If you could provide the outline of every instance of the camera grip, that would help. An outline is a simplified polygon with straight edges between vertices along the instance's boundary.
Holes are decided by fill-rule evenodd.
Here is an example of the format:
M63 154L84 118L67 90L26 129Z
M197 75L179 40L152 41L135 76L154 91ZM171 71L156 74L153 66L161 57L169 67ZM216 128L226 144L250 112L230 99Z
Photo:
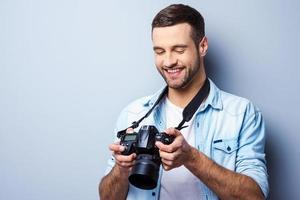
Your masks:
M162 142L162 143L167 145L172 143L174 141L175 137L175 136L170 135L166 134L168 133L162 132L157 135L156 136L156 140Z

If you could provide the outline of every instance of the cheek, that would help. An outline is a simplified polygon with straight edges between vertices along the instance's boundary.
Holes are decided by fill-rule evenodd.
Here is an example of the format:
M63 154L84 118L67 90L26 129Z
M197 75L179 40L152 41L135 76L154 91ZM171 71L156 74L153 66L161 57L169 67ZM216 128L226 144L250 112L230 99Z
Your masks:
M194 66L197 60L195 56L188 56L183 59L182 60L185 65L190 66Z
M160 57L156 56L155 57L155 64L157 68L161 68L162 66L162 59Z

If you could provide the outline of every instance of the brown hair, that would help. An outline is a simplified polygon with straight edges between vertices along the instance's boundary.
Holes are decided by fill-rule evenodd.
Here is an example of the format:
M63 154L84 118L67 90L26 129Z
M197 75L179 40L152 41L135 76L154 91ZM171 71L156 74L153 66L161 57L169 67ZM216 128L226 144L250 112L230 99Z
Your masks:
M152 32L155 27L165 27L175 25L182 23L187 23L192 27L192 31L191 36L197 46L205 34L205 25L204 20L201 14L195 9L189 6L181 4L173 4L169 6L160 11L154 18L152 22Z

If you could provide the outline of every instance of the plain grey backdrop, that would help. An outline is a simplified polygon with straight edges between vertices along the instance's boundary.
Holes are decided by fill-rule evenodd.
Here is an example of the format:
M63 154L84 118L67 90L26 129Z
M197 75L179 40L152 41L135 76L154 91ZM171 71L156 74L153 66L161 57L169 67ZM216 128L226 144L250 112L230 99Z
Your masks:
M131 0L127 1L73 0L0 0L0 200L53 200L69 200L98 199L97 185L104 172L109 155L108 146L111 142L115 121L121 109L133 99L153 93L164 84L154 66L151 42L151 20L158 11L168 5L179 1L149 1ZM181 2L191 5L200 11L206 19L206 31L209 42L209 49L206 61L206 67L210 76L221 89L248 98L260 107L264 115L267 127L267 143L266 147L269 173L270 189L269 199L278 200L285 199L292 200L300 198L299 182L300 178L299 124L300 80L299 71L300 1L295 0L241 1L234 0L220 1L189 0Z

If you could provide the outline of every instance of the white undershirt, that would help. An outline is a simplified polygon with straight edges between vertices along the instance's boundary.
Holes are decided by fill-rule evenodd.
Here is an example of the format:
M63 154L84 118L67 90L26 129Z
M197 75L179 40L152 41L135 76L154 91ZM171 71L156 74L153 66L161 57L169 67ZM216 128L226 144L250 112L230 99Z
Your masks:
M196 200L202 199L204 193L200 190L203 189L198 185L200 180L196 177L188 170L183 166L167 171L163 170L163 172L161 181L160 200L175 200L190 199L188 200L198 199ZM183 109L175 105L167 98L166 98L164 102L166 110L166 128L172 127L176 127L181 122ZM195 132L194 123L194 116L190 121L185 123L184 125L188 125L188 127L181 130L181 132L186 140L191 146L195 146L195 137L194 130Z

